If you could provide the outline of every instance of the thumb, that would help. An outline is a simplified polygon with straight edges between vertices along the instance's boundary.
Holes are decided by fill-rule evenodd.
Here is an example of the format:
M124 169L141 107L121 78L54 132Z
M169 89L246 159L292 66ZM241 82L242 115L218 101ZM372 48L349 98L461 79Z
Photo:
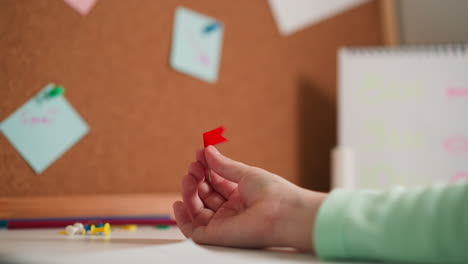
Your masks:
M209 168L222 177L230 181L234 182L239 183L242 178L249 173L252 167L237 161L235 161L221 154L214 146L211 145L205 148L205 157Z

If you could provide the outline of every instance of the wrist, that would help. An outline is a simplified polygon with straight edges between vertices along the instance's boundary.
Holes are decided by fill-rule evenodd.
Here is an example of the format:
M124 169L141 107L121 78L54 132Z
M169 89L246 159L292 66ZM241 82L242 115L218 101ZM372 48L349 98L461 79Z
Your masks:
M282 215L281 219L277 225L276 231L279 244L282 246L292 247L302 251L310 251L314 252L313 231L317 214L320 207L327 194L299 188L296 192L292 192L298 194L292 196L284 205L282 210Z

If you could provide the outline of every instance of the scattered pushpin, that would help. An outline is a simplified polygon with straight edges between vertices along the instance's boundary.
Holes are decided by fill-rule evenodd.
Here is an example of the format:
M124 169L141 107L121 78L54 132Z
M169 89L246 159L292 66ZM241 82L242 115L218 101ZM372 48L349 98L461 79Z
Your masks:
M64 93L64 89L63 86L59 85L58 85L53 88L49 90L45 96L47 98L52 98L57 97L63 94Z
M203 32L204 33L206 34L211 32L214 31L220 27L220 24L216 22L212 22L214 23L211 23L204 27Z
M168 229L171 227L168 225L156 225L155 228L158 229Z
M66 234L70 236L77 234L78 234L79 229L77 227L70 225L68 225L65 230Z
M81 223L78 222L73 225L76 229L77 227L77 234L81 234L84 235L86 231L85 230L84 225Z
M96 227L95 225L91 225L90 231L91 235L99 234L103 234L107 236L109 236L111 231L109 223L105 223L102 227Z
M130 231L134 231L137 230L137 225L133 224L129 224L127 225L113 225L112 228L124 230Z
M81 223L78 222L73 225L70 225L66 226L65 231L59 232L59 233L63 234L70 235L70 236L79 234L84 235L85 233L85 229L82 223Z

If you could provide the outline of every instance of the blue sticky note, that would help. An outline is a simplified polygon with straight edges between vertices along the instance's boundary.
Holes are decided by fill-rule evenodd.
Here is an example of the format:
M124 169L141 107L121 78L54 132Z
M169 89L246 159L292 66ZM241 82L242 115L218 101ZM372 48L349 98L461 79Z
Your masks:
M63 95L50 98L46 95L56 86L53 84L49 84L33 98L28 101L10 116L0 123L0 130L21 155L29 164L36 173L41 173L87 133L89 129L87 125L68 102Z
M175 13L175 17L170 63L173 68L178 71L209 82L215 82L217 79L221 53L223 34L223 24L212 18L190 10L183 7L178 7Z

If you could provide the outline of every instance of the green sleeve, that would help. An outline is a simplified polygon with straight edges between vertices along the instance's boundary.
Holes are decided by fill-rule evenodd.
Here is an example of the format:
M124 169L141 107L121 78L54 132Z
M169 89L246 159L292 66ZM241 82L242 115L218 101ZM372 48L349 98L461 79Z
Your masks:
M372 260L432 263L468 263L468 182L461 182L456 184L444 185L436 185L428 187L408 188L400 187L386 191L356 190L336 190L330 193L321 206L318 213L314 228L314 242L316 251L319 257L326 259Z

